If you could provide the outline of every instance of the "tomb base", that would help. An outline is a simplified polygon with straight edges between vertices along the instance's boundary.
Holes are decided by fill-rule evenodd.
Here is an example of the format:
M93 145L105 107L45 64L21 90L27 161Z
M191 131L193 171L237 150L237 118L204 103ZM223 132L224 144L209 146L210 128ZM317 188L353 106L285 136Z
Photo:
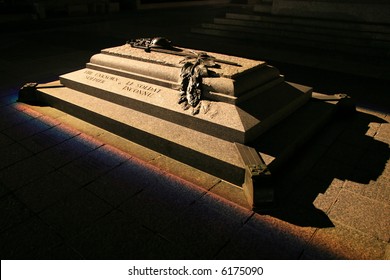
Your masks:
M333 116L336 106L312 98L312 88L286 82L276 69L263 62L218 54L208 54L223 61L231 61L235 64L220 63L216 68L209 69L212 75L203 79L203 96L198 114L192 114L192 110L184 110L178 103L178 86L180 82L181 60L184 58L174 54L153 52L149 53L126 45L108 49L92 57L83 69L60 76L59 82L45 85L32 85L35 91L28 87L22 89L19 96L20 101L37 101L51 106L157 152L220 178L243 189L251 209L262 205L272 203L274 198L271 171L285 163L289 156ZM273 141L275 145L270 150Z

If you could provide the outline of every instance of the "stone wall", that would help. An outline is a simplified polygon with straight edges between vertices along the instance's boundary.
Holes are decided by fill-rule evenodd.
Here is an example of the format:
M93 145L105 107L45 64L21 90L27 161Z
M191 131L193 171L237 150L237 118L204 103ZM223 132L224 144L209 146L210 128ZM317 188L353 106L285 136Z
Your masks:
M272 14L283 15L320 18L363 22L384 23L390 23L390 1L386 0L273 0Z

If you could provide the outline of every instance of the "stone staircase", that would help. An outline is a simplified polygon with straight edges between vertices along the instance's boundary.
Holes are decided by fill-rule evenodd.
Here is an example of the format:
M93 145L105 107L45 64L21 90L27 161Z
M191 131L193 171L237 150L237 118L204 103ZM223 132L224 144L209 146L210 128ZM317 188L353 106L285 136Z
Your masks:
M226 12L223 16L214 18L213 22L205 23L192 29L193 34L213 36L219 40L230 39L229 43L234 45L234 43L245 45L245 48L273 49L293 55L300 54L304 56L310 54L314 57L307 60L315 59L315 56L319 57L353 62L359 60L365 63L374 65L386 70L390 64L390 24L369 23L290 16L276 15L272 13L273 0L248 0L240 7ZM316 66L321 67L321 62L315 62ZM273 56L265 58L273 60ZM385 75L390 77L388 70Z

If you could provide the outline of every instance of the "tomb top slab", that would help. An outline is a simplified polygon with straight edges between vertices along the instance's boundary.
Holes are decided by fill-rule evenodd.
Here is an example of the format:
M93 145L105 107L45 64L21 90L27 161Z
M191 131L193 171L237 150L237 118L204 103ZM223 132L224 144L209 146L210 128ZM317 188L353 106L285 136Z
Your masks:
M200 53L204 53L204 51L195 50L183 48L178 49L177 54L173 54L176 52L169 53L154 51L153 49L149 52L147 52L143 49L133 47L129 44L124 44L126 45L103 49L102 53L151 63L179 68L183 66L183 61L186 59L185 54L191 54L195 56ZM222 77L231 78L233 79L244 74L265 66L268 64L263 61L254 60L222 54L217 53L207 52L208 55L217 58L215 59L231 62L238 65L231 65L227 63L220 62L216 63L221 67L215 67L211 68L218 76Z

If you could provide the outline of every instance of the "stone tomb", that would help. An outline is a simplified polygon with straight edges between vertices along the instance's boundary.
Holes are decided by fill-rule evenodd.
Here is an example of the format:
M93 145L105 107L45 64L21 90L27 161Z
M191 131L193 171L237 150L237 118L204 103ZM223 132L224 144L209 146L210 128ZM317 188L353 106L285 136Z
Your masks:
M60 76L61 87L40 87L36 94L39 101L43 102L125 138L234 184L243 188L249 203L253 207L262 202L272 201L272 190L263 191L267 180L259 179L270 175L260 153L253 145L263 134L295 112L311 99L312 88L286 82L277 69L264 62L214 53L207 54L220 60L234 62L235 65L219 62L217 67L209 68L210 75L202 80L203 95L199 114L193 115L191 109L185 111L178 102L182 61L185 57L169 53L149 52L126 45L102 50L99 54L94 55L83 69ZM186 52L198 53L199 51L181 49Z

